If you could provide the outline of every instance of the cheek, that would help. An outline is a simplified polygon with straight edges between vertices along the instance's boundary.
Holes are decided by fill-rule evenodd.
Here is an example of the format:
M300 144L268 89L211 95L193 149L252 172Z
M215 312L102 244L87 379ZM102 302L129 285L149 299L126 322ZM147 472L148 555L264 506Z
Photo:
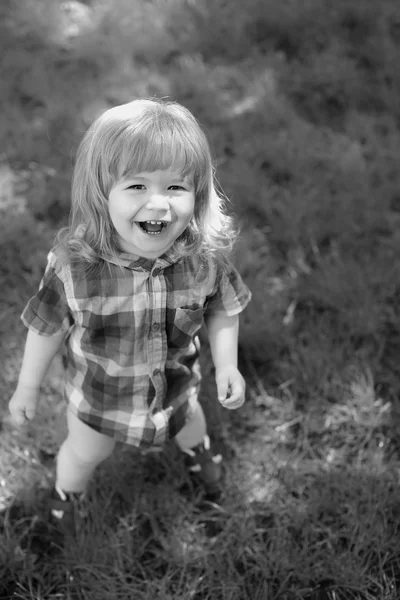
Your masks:
M131 212L129 204L124 202L115 202L111 201L109 204L109 210L110 216L112 220L118 220L129 219L131 215Z
M188 211L183 211L180 216L180 220L185 226L189 224L193 217L193 210L186 210Z
M191 220L194 215L195 211L195 202L194 198L189 201L188 201L185 212L187 220Z
M109 214L111 221L115 224L116 221L118 221L118 214L113 205L109 205Z

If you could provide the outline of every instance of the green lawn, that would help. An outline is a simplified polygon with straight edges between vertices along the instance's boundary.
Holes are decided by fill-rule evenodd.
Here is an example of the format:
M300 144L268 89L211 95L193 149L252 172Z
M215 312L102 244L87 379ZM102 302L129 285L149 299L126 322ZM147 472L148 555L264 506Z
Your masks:
M0 250L0 388L2 403L0 477L0 598L47 600L349 600L395 600L400 596L399 408L400 286L400 168L400 12L397 0L235 0L102 0L60 4L53 0L3 0L0 7ZM44 387L39 417L28 431L14 430L5 409L17 379L25 335L18 315L39 282L52 237L68 215L70 178L76 144L89 123L101 110L139 96L172 97L188 107L203 124L211 140L219 181L242 225L234 260L253 293L253 302L241 318L240 359L249 388L246 406L233 414L217 409L209 354L205 351L203 400L213 435L227 454L226 492L221 506L204 511L173 445L163 454L141 456L122 446L99 470L89 492L89 519L76 542L57 550L42 519L45 494L54 475L54 457L65 428L59 369L55 365Z

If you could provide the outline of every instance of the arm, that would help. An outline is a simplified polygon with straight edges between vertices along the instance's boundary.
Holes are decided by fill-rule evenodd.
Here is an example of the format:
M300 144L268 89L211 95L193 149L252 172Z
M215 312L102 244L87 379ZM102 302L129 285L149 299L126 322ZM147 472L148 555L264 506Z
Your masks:
M10 401L9 408L12 419L18 424L22 424L32 419L35 414L39 399L40 386L54 357L58 350L65 336L65 332L59 333L52 336L46 336L40 335L29 329L27 336L23 360L17 387Z
M237 368L238 356L238 347L239 317L236 315L231 317L222 315L209 315L205 320L210 344L211 352L216 372L216 381L219 401L227 408L232 409L238 408L243 405L245 394L245 383L243 378Z

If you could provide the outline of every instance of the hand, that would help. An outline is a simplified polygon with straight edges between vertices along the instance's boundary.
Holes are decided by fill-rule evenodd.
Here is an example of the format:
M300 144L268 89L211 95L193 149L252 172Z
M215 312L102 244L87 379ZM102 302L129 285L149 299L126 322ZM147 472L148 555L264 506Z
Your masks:
M39 389L22 386L18 386L9 403L9 409L13 422L18 425L22 425L26 424L34 418L39 400Z
M233 365L227 365L216 370L216 380L218 395L218 399L225 408L232 410L239 408L244 404L245 398L245 382L239 370Z

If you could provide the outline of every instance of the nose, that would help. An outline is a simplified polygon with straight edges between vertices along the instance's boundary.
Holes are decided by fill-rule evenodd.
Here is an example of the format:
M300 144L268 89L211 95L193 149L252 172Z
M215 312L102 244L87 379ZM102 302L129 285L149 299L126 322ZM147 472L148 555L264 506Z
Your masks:
M169 210L169 204L168 197L163 194L159 193L153 193L149 198L146 207L150 210Z

